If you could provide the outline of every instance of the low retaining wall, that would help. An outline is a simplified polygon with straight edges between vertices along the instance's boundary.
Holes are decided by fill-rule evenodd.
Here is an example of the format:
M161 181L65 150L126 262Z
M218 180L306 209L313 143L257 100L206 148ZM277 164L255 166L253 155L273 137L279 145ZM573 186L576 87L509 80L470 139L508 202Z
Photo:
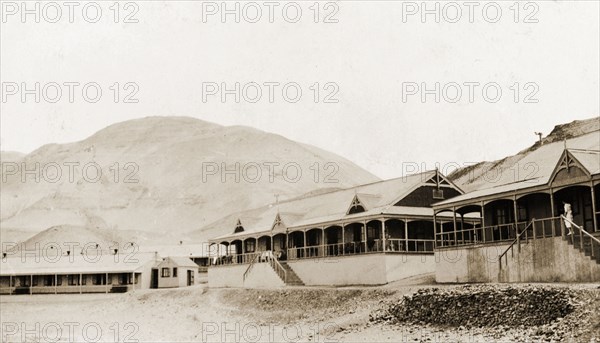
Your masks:
M244 274L248 268L249 264L245 264L226 266L210 267L208 271L208 285L213 288L236 287L259 288L274 288L283 287L285 284L268 263L255 263L247 276L246 280L242 279Z
M483 245L464 247L453 247L437 249L435 253L436 261L436 281L442 283L494 282L600 282L600 265L558 237L541 239L531 240L526 243L521 243L521 252L514 246L513 255L509 251L507 260L503 258L502 272L500 273L498 258L500 254L505 251L509 244Z
M434 255L420 254L389 254L378 253L361 255L290 260L287 263L307 286L379 285L422 274L435 272L435 266ZM275 288L284 286L283 282L268 263L258 263L253 265L252 269L244 283L243 276L249 264L241 265L209 267L208 278L209 287L237 287L260 288Z

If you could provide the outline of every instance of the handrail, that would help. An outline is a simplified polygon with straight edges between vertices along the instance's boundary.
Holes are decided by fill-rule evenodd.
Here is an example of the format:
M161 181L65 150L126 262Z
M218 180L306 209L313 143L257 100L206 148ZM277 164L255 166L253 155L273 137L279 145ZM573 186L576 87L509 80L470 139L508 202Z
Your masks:
M246 270L243 275L243 281L245 281L247 277L248 273L249 273L253 266L256 261L257 257L258 259L259 254L255 254Z
M591 255L593 259L595 256L595 251L593 247L594 242L600 246L600 240L595 237L589 233L583 228L580 226L576 224L571 220L562 215L559 217L564 220L561 225L564 225L564 222L566 222L570 223L572 227L576 227L580 232L581 233L580 246L581 250L583 250L584 242L584 238L583 234L587 235L590 239L591 249ZM570 235L571 239L571 243L574 245L574 235ZM564 234L564 229L563 231L563 236Z
M580 226L576 224L572 221L562 215L560 217L571 224L573 226L574 226L579 229L582 233L586 234L586 235L597 243L600 244L600 240L594 236L592 235Z
M274 258L269 260L269 262L272 267L281 279L287 284L287 272L276 258Z
M502 257L506 255L510 249L512 254L514 244L521 241L520 240L521 236L528 230L530 226L532 226L535 221L534 217L525 227L522 231L517 234L516 237L501 255L499 255L498 259L499 263L499 267L501 270L502 266ZM520 243L518 246L520 251Z

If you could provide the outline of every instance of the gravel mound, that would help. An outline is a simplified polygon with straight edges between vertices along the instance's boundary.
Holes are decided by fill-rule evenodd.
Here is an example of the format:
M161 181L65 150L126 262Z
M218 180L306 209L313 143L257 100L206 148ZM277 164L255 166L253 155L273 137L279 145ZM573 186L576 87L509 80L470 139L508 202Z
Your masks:
M422 289L372 313L369 319L373 322L399 322L471 328L471 327L491 327L502 326L506 327L539 326L550 324L563 318L574 311L574 305L575 291L563 288L536 286L521 287L482 285L469 285L461 287L448 289L431 288Z

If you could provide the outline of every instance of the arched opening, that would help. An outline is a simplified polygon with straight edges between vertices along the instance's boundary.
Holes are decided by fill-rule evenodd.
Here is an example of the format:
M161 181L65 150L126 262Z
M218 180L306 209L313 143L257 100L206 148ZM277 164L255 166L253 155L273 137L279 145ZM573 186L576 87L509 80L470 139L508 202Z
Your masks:
M434 225L432 221L422 220L418 220L414 221L408 221L408 244L407 251L412 252L418 252L433 251L434 243Z
M458 244L472 244L483 240L482 220L483 222L482 213L482 207L479 205L468 205L456 209L457 217L456 223L457 227L456 240Z
M504 199L500 199L490 202L484 206L485 230L486 241L498 241L513 240L516 236L514 224L514 203L512 200Z
M367 221L366 232L366 243L368 252L375 252L382 251L382 226L380 220L373 220L368 222Z
M266 235L258 238L257 243L257 252L271 251L271 237Z
M557 235L560 235L560 222L553 218L551 201L552 201L551 195L547 193L531 193L517 199L516 204L516 208L517 232L520 233L525 229L532 220L535 220L536 237L549 237ZM533 233L533 224L525 235L527 237Z
M595 230L596 232L600 232L600 184L598 184L594 186L595 209L596 213L595 212L596 220L596 225Z
M455 245L455 241L454 222L453 218L454 212L450 210L442 210L436 213L436 245L441 247Z
M344 254L352 254L361 253L365 251L364 236L363 232L364 230L364 225L361 223L352 223L344 226L344 236L345 240L344 249Z
M286 236L284 233L280 233L273 236L273 250L274 252L276 257L280 260L286 260L287 258L287 247Z
M405 244L405 222L401 220L397 219L389 219L385 221L386 241L386 251L393 252L406 251Z
M233 251L234 257L233 255L231 259L230 258L231 262L237 263L241 263L242 259L243 250L242 247L242 241L240 240L235 240L231 242L230 247L230 251Z
M301 258L305 256L304 251L305 244L304 239L304 231L293 231L288 234L288 258L290 259Z
M559 190L559 191L554 192L554 200L556 216L565 214L566 203L570 205L573 219L573 222L578 225L583 227L587 232L594 232L594 217L591 194L591 190L589 186L571 186Z
M306 238L307 242L306 243L307 251L306 253L308 257L315 257L323 255L320 252L323 241L323 231L319 228L314 228L306 231Z
M325 243L326 247L325 252L326 256L336 256L342 253L343 248L342 239L342 227L337 225L336 226L332 226L325 228Z

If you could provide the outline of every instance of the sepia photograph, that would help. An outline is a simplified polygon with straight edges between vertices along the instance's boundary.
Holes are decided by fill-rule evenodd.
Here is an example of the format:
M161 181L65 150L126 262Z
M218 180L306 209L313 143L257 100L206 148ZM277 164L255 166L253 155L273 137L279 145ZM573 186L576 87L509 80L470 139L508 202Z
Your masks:
M567 342L600 343L600 1L596 0L272 0L0 0L0 342L330 343L379 342Z

